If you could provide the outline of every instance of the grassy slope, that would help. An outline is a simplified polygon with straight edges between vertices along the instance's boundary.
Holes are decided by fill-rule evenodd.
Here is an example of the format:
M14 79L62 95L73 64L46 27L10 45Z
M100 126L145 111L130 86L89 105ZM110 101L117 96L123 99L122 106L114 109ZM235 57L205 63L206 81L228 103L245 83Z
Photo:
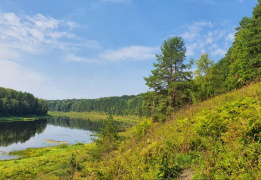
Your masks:
M185 108L173 116L170 121L163 124L154 124L150 125L149 121L133 129L133 133L130 133L129 139L121 144L118 151L111 154L111 158L105 157L99 168L100 174L102 178L115 179L157 179L176 178L184 169L191 168L194 172L194 179L261 179L261 144L259 143L261 128L261 84L260 83L214 98L202 103L196 104L190 107ZM141 136L142 132L147 129L149 132L145 135Z
M187 107L171 117L171 120L161 124L153 123L149 120L145 120L126 133L122 134L124 140L119 145L118 150L104 155L100 161L89 154L95 152L96 148L94 144L84 145L75 145L67 147L60 146L56 147L30 150L19 152L20 153L29 156L18 160L0 161L0 179L4 179L8 178L15 179L33 178L44 179L48 178L57 179L76 178L97 179L157 179L176 178L185 169L190 169L194 172L193 179L261 179L261 146L260 142L261 122L261 82L224 95Z

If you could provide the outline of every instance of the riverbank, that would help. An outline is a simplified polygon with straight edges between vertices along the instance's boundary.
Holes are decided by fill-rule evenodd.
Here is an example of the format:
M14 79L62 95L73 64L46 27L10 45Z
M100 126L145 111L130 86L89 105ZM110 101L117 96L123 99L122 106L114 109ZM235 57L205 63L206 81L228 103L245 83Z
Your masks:
M46 119L54 117L61 117L78 118L94 120L102 120L106 119L108 115L104 113L96 112L66 112L52 111L48 111L48 114L43 116L38 115L20 116L22 117L16 116L12 116L0 117L0 122L13 121L32 121L42 119ZM136 122L140 122L142 118L141 117L132 115L133 116L113 116L116 121L123 121Z
M88 144L84 144L78 143L73 145L69 146L65 144L53 147L41 148L32 148L22 151L15 151L10 155L17 155L22 156L18 159L12 160L0 161L0 179L26 179L30 178L35 179L63 179L66 177L71 177L76 179L80 179L80 174L74 172L82 171L81 176L85 175L84 174L85 168L90 167L95 167L96 160L89 154L95 150L95 144L92 143Z
M63 116L71 118L78 118L94 120L103 120L107 118L108 116L107 114L99 112L66 112L52 111L48 111L48 115L54 117L59 117ZM139 122L141 121L141 117L132 115L133 116L119 116L113 115L114 120L119 121L126 121L135 122Z
M40 116L36 115L22 116L21 117L17 116L10 116L4 117L0 117L0 122L13 121L32 121L42 119L47 119L52 117L52 116L48 114L43 116L38 115Z

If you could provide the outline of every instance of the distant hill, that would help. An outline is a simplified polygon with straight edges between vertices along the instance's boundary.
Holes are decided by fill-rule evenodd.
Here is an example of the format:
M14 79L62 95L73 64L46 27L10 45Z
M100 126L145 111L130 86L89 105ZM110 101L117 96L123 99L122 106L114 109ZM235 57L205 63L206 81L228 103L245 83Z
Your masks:
M48 110L47 103L45 100L36 98L32 94L24 92L22 92L6 88L0 87L0 117L9 116L16 116L37 115L46 115Z
M107 114L120 115L141 115L142 113L142 99L138 94L137 96L133 95L123 95L125 96L117 97L107 97L95 99L77 99L55 100L49 100L47 101L48 105L48 109L51 111L60 111L67 112L71 111L78 112L89 112L93 111L98 112L103 112Z

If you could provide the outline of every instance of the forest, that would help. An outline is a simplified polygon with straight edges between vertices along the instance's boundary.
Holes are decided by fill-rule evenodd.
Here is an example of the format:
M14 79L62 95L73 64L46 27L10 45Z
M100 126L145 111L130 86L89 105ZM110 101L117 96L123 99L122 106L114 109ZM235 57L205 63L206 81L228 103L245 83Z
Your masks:
M49 100L47 101L48 105L48 109L51 111L60 111L67 112L71 111L78 112L93 112L91 111L99 112L103 112L107 114L116 115L141 115L142 113L142 99L140 96L130 95L129 96L125 95L124 96L118 97L108 97L96 99L79 99L57 100Z
M0 117L13 116L18 116L39 115L46 115L48 110L47 102L45 100L36 98L32 94L24 92L22 92L6 88L0 87Z

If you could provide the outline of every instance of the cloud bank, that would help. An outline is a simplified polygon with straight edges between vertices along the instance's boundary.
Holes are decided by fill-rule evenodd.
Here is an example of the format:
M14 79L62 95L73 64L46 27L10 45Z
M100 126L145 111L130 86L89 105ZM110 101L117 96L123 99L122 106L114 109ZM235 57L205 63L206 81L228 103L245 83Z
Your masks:
M187 51L186 55L189 56L194 56L195 54L204 53L208 53L213 56L220 58L224 56L234 40L235 29L234 31L233 27L229 28L228 28L224 25L218 25L211 22L205 21L202 21L198 22L193 22L192 24L184 26L185 32L180 36L182 36L186 43Z

